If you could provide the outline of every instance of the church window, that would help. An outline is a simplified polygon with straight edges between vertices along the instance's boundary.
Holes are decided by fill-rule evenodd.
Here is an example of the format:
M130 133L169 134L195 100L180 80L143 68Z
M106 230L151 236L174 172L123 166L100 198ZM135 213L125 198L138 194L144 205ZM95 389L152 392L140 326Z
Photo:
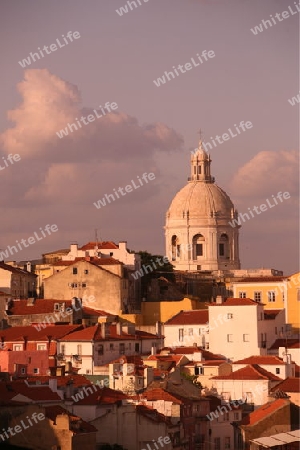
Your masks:
M219 255L221 256L225 256L225 248L223 243L222 243L220 244L219 245Z
M222 257L227 257L228 255L228 238L227 234L223 233L224 234L221 234L219 241L219 256Z
M204 236L200 234L198 234L193 237L193 259L195 260L199 258L200 257L204 256L204 248L203 244L205 240Z
M180 246L181 248L180 244L176 246L177 250L177 257L180 258L180 250L181 250Z
M203 245L201 244L196 244L196 256L203 256Z

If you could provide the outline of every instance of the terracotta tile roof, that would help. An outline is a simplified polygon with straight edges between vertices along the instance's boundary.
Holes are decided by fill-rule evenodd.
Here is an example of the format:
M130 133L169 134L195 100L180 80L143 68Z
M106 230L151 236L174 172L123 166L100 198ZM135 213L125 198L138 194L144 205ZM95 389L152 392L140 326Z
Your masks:
M95 432L99 431L92 425L87 422L83 421L81 417L73 415L68 411L62 407L58 405L54 405L56 406L51 406L45 407L45 414L47 418L48 418L55 423L56 422L56 418L58 415L65 414L69 416L70 422L70 428L75 434L84 433Z
M4 342L23 342L25 336L28 342L33 341L44 341L48 342L48 338L50 335L52 340L59 339L67 335L73 331L81 329L83 325L53 325L55 324L44 327L39 331L33 326L18 326L5 329L0 331L0 340L4 338Z
M69 247L68 249L60 249L58 250L45 253L41 254L44 256L45 255L52 255L58 253L68 254L70 251Z
M213 353L199 347L193 347L177 347L172 349L172 350L168 348L167 347L162 349L162 351L168 349L172 352L169 354L178 354L185 355L197 353L201 353L203 359L206 360L224 360L224 362L226 362L226 358L221 355L213 354Z
M72 374L74 375L54 376L33 376L27 377L27 380L29 384L33 384L33 385L37 382L41 383L41 385L49 385L49 380L53 380L53 379L57 380L57 386L60 387L64 387L72 383L74 387L80 387L92 384L90 380L86 378L82 375L76 374Z
M284 380L271 389L271 392L274 392L279 391L288 393L291 392L295 392L300 393L300 382L299 378L291 377L289 377Z
M254 282L252 283L266 282L270 283L271 282L278 282L286 280L290 277L286 276L272 276L266 277L268 276L264 276L260 277L250 277L244 278L240 280L233 282L237 284L240 283L249 283Z
M296 348L300 348L300 341L299 341L297 342L296 342L288 346L288 348L292 348L290 349Z
M240 424L244 426L251 425L249 426L256 424L270 415L274 414L276 411L290 403L288 400L284 399L276 399L275 401L267 403L263 405L242 419L241 423Z
M161 388L156 388L152 389L149 389L145 391L141 396L149 401L163 400L177 404L181 404L185 403L182 398L177 397L173 394L168 393L168 392Z
M93 257L76 257L74 260L68 261L61 260L56 262L51 265L56 266L71 266L75 264L83 261L87 262L96 266L115 265L122 265L123 263L111 257L105 257L101 258Z
M9 315L27 315L38 314L55 313L55 312L59 314L59 311L54 311L54 304L57 303L62 306L64 303L66 308L72 306L72 301L70 300L36 299L33 305L27 305L27 300L12 300L8 312Z
M59 395L51 390L48 386L34 386L36 387L29 386L22 380L18 380L7 383L8 389L14 390L14 398L19 394L23 395L23 396L27 397L34 402L49 402L47 401L61 402L61 399Z
M78 249L80 250L92 250L96 247L98 247L98 249L117 249L120 247L111 241L104 241L102 242L98 242L98 244L97 246L97 242L89 242Z
M299 339L293 338L289 338L287 339L277 339L272 345L269 349L270 350L278 350L280 346L281 347L285 347L287 345L288 348L294 348L290 346L294 344L300 343Z
M217 376L211 377L211 379L220 380L258 380L262 380L277 381L281 381L282 379L268 371L255 364L251 365L248 365L245 367L226 375Z
M92 316L96 316L101 317L99 316L110 317L118 317L114 315L103 310L96 310L92 308L85 306L83 306L82 309L85 316L88 315Z
M183 357L185 355L150 355L145 361L145 362L150 361L158 361L165 362L163 361L170 362L175 362L177 365Z
M263 365L285 365L284 361L280 358L277 356L267 355L265 356L251 356L247 358L233 362L233 364L247 364L254 365L252 364Z
M214 303L209 303L209 306L251 306L261 304L261 303L256 302L253 300L249 298L228 298L227 300L220 304Z
M0 269L2 269L18 275L29 275L35 278L37 278L37 275L34 274L25 270L18 268L12 266L4 263L5 262L0 262Z
M84 395L83 399L77 401L75 405L93 405L110 404L114 404L123 400L130 398L127 395L120 391L115 390L105 387L96 386L98 389L92 393L88 393L87 396L84 390L82 395Z
M76 331L60 340L65 341L89 341L96 340L94 341L107 340L133 340L138 338L141 339L157 339L160 338L156 335L137 330L134 335L128 334L122 331L121 334L117 334L116 325L109 325L109 334L104 338L102 337L100 324L98 324L93 326L85 328L79 331Z
M204 324L208 323L209 318L208 315L208 309L204 309L202 310L197 310L181 311L165 322L165 325L193 325Z
M283 311L283 309L275 310L266 310L265 308L264 313L264 319L267 320L271 320L275 319L278 314L282 311Z
M204 366L219 366L227 362L225 361L227 360L209 360L205 361L200 361L196 363L203 365ZM185 365L187 367L193 367L195 366L195 362L191 362Z

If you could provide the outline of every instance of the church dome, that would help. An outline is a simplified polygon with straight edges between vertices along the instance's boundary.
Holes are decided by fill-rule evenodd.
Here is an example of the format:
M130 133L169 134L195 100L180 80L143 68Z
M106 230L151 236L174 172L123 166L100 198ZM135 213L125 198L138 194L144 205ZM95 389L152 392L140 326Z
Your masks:
M168 210L167 215L169 221L173 219L181 219L186 215L188 215L190 219L201 219L205 218L216 217L231 220L234 209L234 206L228 195L218 186L212 183L204 183L196 181L190 181L187 185L182 188L175 196Z

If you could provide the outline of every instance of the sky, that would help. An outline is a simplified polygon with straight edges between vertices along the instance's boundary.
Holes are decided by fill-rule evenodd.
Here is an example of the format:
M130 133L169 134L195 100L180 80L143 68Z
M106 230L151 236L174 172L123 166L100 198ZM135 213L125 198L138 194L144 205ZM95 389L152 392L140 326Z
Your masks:
M1 75L0 138L0 203L1 219L0 248L4 250L44 229L47 224L56 225L58 229L7 259L23 260L41 257L42 253L68 247L73 241L81 245L95 239L95 228L100 240L127 241L129 249L165 255L164 230L165 214L175 194L185 185L190 174L190 154L198 145L200 128L205 142L232 130L242 122L251 121L252 127L211 149L212 173L218 185L227 192L239 212L243 213L272 199L279 192L289 192L290 198L244 222L240 231L240 256L242 268L275 268L289 274L299 271L299 182L299 106L288 101L299 94L299 14L293 0L138 0L131 10L125 0L54 0L47 2L14 0L1 3L0 28ZM93 204L120 187L138 183L144 173L153 173L156 177L99 209ZM205 50L214 56L178 75L158 87L153 81L181 65L195 61ZM107 102L116 104L114 110L93 119L62 138L57 133L78 119L101 111ZM273 23L255 34L250 30L273 16ZM26 63L18 63L46 46L48 50ZM7 158L9 154L18 155L12 165ZM120 16L120 8L126 4L129 11ZM275 14L285 12L286 19L277 19ZM56 51L48 49L56 42Z

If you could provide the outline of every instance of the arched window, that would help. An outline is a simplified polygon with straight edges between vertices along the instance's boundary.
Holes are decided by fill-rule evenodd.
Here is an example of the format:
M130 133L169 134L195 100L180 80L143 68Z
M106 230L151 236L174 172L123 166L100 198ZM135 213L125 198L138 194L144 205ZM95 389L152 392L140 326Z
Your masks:
M227 234L223 233L224 234L221 234L219 241L219 257L221 257L225 258L229 256L228 253L229 248L228 245L228 238Z
M201 259L204 255L204 247L205 239L203 235L199 234L198 234L193 237L193 260Z
M171 240L172 254L172 262L181 257L180 256L181 250L178 237L175 235L173 235Z

